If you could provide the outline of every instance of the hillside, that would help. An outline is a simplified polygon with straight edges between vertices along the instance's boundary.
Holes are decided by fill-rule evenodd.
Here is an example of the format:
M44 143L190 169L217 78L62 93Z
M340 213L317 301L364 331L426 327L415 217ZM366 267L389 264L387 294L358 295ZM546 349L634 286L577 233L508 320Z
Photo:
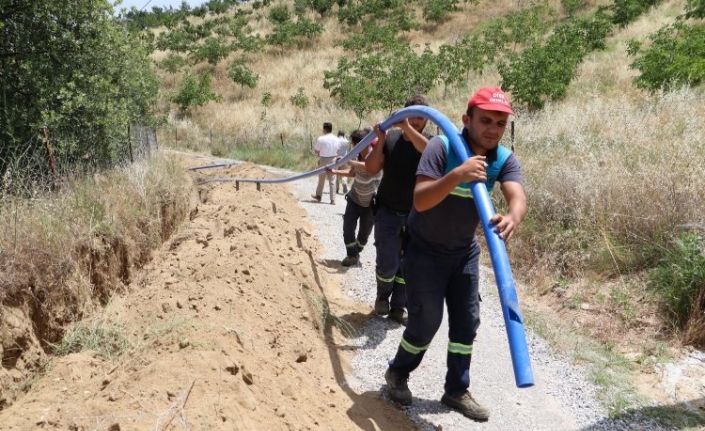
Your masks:
M459 81L417 87L409 80L398 88L381 79L392 75L390 68L369 66L380 91L356 84L336 95L324 87L326 73L360 69L370 58L391 64L389 55L403 53L405 75L416 78L448 46L458 49L481 45L494 28L520 22L545 55L554 30L574 16L587 18L596 28L578 61L554 69L576 69L564 93L528 102L522 91L531 81L512 87L518 115L502 144L515 147L522 166L531 211L509 250L528 326L588 375L606 409L620 418L629 407L678 429L702 426L704 359L700 350L705 332L696 282L688 284L703 258L705 179L701 174L705 151L704 95L697 85L651 91L637 86L628 47L632 39L648 44L650 36L682 15L689 1L634 2L654 5L603 34L603 19L594 15L600 6L633 3L601 1L481 1L459 2L437 23L423 18L422 2L386 2L409 9L421 25L395 34L404 49L388 49L386 33L371 47L351 51L340 42L373 27L372 20L344 26L336 15L341 5L322 15L307 9L304 17L320 27L320 33L291 44L266 44L245 50L255 34L263 40L281 30L271 10L283 6L292 12L303 2L247 2L244 22L232 11L216 16L188 16L188 23L211 36L219 35L209 22L228 16L228 41L239 48L210 63L202 39L184 51L157 49L153 54L163 79L157 111L167 119L158 128L160 146L305 171L315 164L310 148L324 120L347 132L386 118L399 103L392 98L376 104L385 93L423 91L434 106L457 124L470 94L481 85L501 83L508 76L502 68L530 45L529 41L501 41L503 50L477 61L481 66L456 73ZM22 224L24 206L9 198L1 209L3 232L0 254L3 271L20 262L28 274L1 273L0 283L17 295L2 296L0 428L115 429L232 429L235 422L245 429L412 429L408 416L382 400L378 391L357 394L341 382L350 361L339 326L361 328L369 319L367 306L343 299L339 287L343 275L335 262L320 258L320 247L294 193L287 189L241 190L234 194L232 185L211 185L163 195L138 191L97 208L76 199L78 209L61 214L71 219L87 216L85 232L72 226ZM180 109L175 97L189 77L209 77L211 96ZM219 177L269 174L251 164L210 173ZM131 217L138 206L135 225L116 233L108 222ZM78 237L75 260L62 246L61 235ZM131 180L143 187L150 177L138 166ZM404 17L390 12L375 24L388 24ZM697 293L675 311L671 299L693 294ZM139 204L153 196L157 210L143 211ZM190 219L173 232L188 212L188 191L193 191ZM156 37L180 29L176 26L152 29ZM171 72L168 65L176 52L184 57ZM47 257L58 250L68 255L52 262ZM106 177L95 175L95 185L105 187ZM34 234L47 236L46 243L33 243ZM46 211L52 213L55 203L50 193Z

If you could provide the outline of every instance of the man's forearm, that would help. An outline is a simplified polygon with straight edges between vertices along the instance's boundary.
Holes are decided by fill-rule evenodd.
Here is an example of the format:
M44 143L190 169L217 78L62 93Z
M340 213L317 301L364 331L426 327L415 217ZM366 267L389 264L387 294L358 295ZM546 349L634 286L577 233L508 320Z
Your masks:
M420 132L412 127L408 127L403 130L405 135L406 139L410 141L419 153L423 153L429 141L429 139Z
M433 179L429 177L421 176L417 177L417 181L414 192L413 206L419 212L428 210L436 206L454 190L458 183L451 172L450 173L438 179Z
M384 145L384 141L380 140L368 157L365 160L365 170L369 173L373 175L377 173L382 169L383 161L383 153L382 149Z

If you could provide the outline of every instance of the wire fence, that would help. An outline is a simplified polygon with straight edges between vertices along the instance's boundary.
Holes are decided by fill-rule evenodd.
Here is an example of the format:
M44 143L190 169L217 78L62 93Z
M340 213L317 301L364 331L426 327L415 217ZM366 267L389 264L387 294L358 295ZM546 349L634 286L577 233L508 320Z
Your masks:
M0 151L0 194L31 195L43 190L59 190L65 178L91 174L111 167L133 163L152 156L158 151L157 135L154 129L138 124L128 124L124 132L113 137L106 137L87 130L80 131L42 128L27 139L22 141L9 140L3 143L3 147ZM104 143L98 146L97 142Z

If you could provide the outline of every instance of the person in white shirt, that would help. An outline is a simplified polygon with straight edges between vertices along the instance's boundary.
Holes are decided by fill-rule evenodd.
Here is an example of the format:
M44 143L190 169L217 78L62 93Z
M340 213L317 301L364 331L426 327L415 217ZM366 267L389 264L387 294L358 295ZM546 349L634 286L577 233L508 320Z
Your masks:
M314 149L319 158L318 166L322 167L334 162L337 156L340 145L340 139L332 134L332 124L326 121L323 125L323 135L317 139ZM320 203L324 185L324 181L327 177L329 186L330 203L335 206L335 199L336 195L335 191L336 179L336 175L331 172L324 172L319 174L318 183L315 194L311 197Z
M339 130L337 136L340 141L340 145L338 150L337 157L336 161L343 157L347 154L349 146L350 141L345 137L345 133L343 130ZM336 193L340 194L341 183L342 185L343 191L342 195L346 195L348 192L349 178L337 174L336 187ZM346 170L350 167L347 163L338 167L337 169L342 170Z

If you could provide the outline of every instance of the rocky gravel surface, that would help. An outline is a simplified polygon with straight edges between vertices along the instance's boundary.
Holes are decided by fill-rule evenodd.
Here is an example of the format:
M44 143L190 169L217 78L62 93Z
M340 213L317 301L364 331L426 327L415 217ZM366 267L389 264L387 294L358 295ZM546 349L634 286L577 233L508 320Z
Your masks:
M529 388L516 388L504 322L492 270L483 266L481 279L482 311L482 323L476 340L471 369L471 391L477 400L491 408L491 417L487 423L474 422L440 404L445 373L445 354L447 342L447 323L445 319L421 365L411 376L409 385L414 397L412 406L405 409L407 414L423 430L562 430L609 431L620 430L667 430L651 420L634 415L610 419L605 410L595 398L596 388L587 380L584 371L553 351L546 342L527 328L527 341L536 385ZM404 328L384 318L376 317L350 343L357 351L347 384L357 392L384 391L384 374L388 361L394 357ZM316 178L308 178L291 184L292 191L307 211L316 228L316 235L325 248L325 254L319 258L329 261L340 260L346 256L342 237L342 218L346 201L339 196L336 205L330 205L326 192L321 204L309 198L316 185ZM344 293L351 299L372 306L375 298L375 251L371 239L369 247L364 250L359 263L351 268L339 267L344 273Z
M472 393L477 400L491 408L491 416L488 422L480 423L469 420L440 404L445 372L445 349L447 342L447 322L444 321L422 363L408 382L414 396L412 407L402 408L421 430L509 430L653 431L705 429L705 424L698 422L686 427L664 427L642 414L652 408L689 407L695 410L705 403L705 353L692 349L672 363L656 364L649 378L654 394L658 393L660 401L635 409L635 413L610 418L596 398L597 388L587 380L585 370L553 350L543 339L526 327L526 333L535 385L529 388L516 388L508 344L492 269L484 266L481 270L482 322L476 342L471 369ZM310 197L316 186L316 177L310 177L287 184L316 227L314 234L324 247L324 253L318 259L343 274L343 293L349 298L372 308L375 297L375 252L371 239L358 264L348 269L337 263L346 256L342 236L342 219L346 201L339 196L336 205L330 205L326 191L321 204ZM359 394L381 393L386 400L384 376L388 361L393 358L404 329L386 318L374 317L355 337L348 340L350 350L355 351L347 381L338 383L347 386ZM267 167L271 171L284 177L296 174L290 171ZM208 158L214 162L225 162L221 159Z

